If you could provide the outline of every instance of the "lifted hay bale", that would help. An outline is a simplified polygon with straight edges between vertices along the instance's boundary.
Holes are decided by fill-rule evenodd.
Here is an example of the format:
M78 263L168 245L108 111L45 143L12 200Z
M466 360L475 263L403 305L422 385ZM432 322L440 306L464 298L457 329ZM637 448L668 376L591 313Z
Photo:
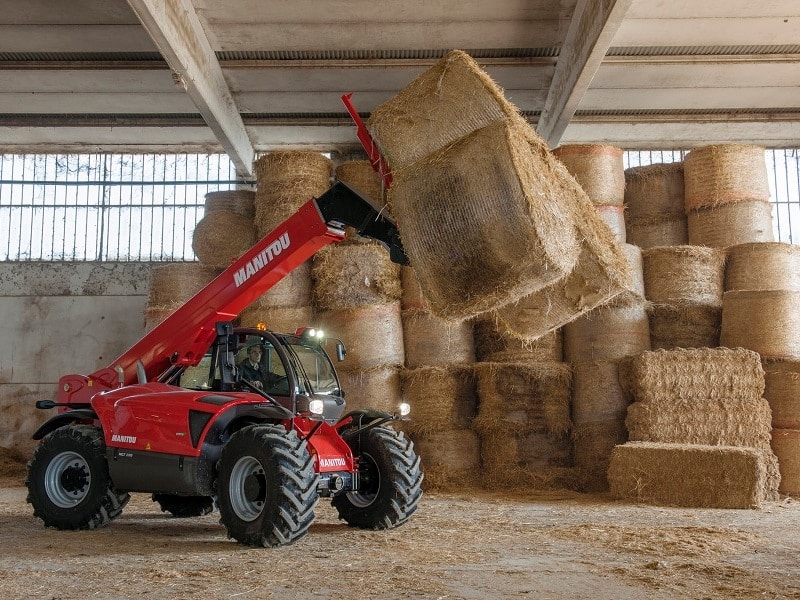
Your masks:
M252 219L235 213L223 210L215 210L201 219L196 225L192 238L192 248L195 254L203 265L211 267L224 269L248 250L256 242L256 234Z
M734 347L739 346L754 350L765 357L795 359L800 357L800 291L791 291L775 290L773 291L732 291L724 293L720 343L725 346Z
M458 491L478 485L481 471L480 450L480 441L477 434L470 430L458 429L413 435L416 452L420 458L425 477L424 482L425 490L442 492L451 491Z
M767 242L774 242L772 215L772 205L767 201L755 200L757 201L744 201L689 211L687 216L689 244L723 248L744 243Z
M727 248L727 260L725 276L725 291L752 290L781 290L800 291L800 246L796 245L776 242L757 242L736 245Z
M622 149L613 146L598 144L577 144L560 146L552 152L566 167L585 191L593 203L601 205L613 205L622 206L624 201L625 181L625 175Z
M213 212L220 211L232 212L246 218L252 221L255 215L255 192L248 190L232 190L226 191L209 192L205 196L204 212L206 216Z
M777 429L800 429L800 361L794 360L766 359L762 361L765 373L765 387L764 396L770 405L772 413L772 426Z
M340 384L346 395L346 411L372 409L392 413L396 413L402 400L399 368L394 366L379 365L367 369L355 370L338 370Z
M629 219L643 219L683 213L685 209L684 202L684 166L682 161L672 163L659 163L643 166L629 168L625 170L625 201L626 211Z
M781 476L779 490L782 494L796 497L800 496L800 429L772 429L772 448L777 458Z
M411 420L404 424L404 429L413 434L428 434L436 432L469 428L477 410L477 400L473 367L461 366L450 367L424 367L401 371L402 397L411 407Z
M734 144L722 144L702 147L690 151L684 159L685 205L687 211L712 206L749 200L768 201L770 196L764 149L758 146Z
M673 304L652 305L648 307L651 344L653 350L662 349L716 347L719 346L722 307L710 305L682 302Z
M412 368L430 366L442 366L460 363L475 363L475 353L472 324L464 321L456 322L445 320L426 311L415 309L402 311L402 317L406 367Z
M568 324L564 328L564 351L565 359L570 362L617 361L627 356L635 355L650 349L650 337L646 303L642 301L632 301L626 305L598 308Z
M477 318L473 327L476 356L481 362L509 362L513 363L542 362L561 362L563 358L563 340L561 328L554 330L532 341L527 341L509 333L507 329L500 320L487 316Z
M239 325L243 327L255 327L262 322L271 331L282 333L293 333L300 327L311 325L314 321L313 307L309 306L287 307L283 306L269 307L264 307L256 305L252 305L239 314Z
M624 421L628 407L632 401L632 397L620 386L618 364L614 362L598 362L581 362L572 364L573 375L572 420L575 426L587 423L592 423L614 421Z
M755 448L638 442L631 442L614 448L608 471L611 493L615 498L660 505L700 508L760 508L766 500L771 500L775 493L768 488L769 482L763 453Z
M647 300L657 304L671 304L684 302L714 306L722 306L725 253L719 249L699 246L678 246L651 248L642 252L645 292Z
M628 243L637 245L643 249L662 246L688 245L688 223L686 215L682 212L649 217L626 217L626 239Z

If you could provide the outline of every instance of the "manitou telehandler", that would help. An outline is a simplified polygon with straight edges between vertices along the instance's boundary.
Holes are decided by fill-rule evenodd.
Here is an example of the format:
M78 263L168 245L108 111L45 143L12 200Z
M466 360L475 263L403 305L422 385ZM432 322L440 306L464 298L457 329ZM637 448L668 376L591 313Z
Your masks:
M311 199L204 288L107 367L88 375L67 375L60 378L57 401L39 400L36 407L59 411L36 431L33 438L40 441L27 468L28 501L45 524L59 529L91 529L105 525L121 514L131 492L149 492L163 510L180 517L201 516L217 507L229 537L250 546L278 546L294 542L307 534L318 498L329 496L340 517L351 526L383 530L403 524L415 512L421 497L421 465L411 442L386 424L407 414L407 405L390 414L366 409L345 413L345 400L334 368L316 331L306 328L289 335L254 329L234 329L232 322L240 312L318 250L345 237L345 225L386 245L394 262L407 263L395 224L360 194L343 183L337 183L321 197ZM260 347L262 366L274 376L268 383L249 381L238 364L252 344ZM344 358L344 345L337 342L337 357Z

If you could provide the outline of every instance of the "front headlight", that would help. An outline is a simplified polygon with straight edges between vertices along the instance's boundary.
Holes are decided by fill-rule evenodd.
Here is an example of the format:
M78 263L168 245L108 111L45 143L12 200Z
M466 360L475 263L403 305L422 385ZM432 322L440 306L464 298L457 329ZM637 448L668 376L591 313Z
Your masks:
M309 402L309 411L313 414L321 415L324 411L324 404L323 400L315 399Z
M401 417L404 417L409 415L411 410L411 408L409 404L404 402L399 405L399 413Z

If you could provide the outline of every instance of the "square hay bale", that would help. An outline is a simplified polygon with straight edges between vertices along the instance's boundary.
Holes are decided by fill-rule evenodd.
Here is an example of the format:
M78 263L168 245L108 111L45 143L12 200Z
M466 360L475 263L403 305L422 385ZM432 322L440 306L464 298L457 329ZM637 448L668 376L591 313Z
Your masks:
M771 495L768 489L768 476L763 453L757 449L744 447L694 445L639 442L630 442L613 448L608 473L611 493L615 498L660 505L699 508L760 508Z
M630 390L635 400L641 402L677 399L761 399L764 393L764 373L759 354L742 348L693 348L687 349L658 350L643 352L623 363L620 370L620 376L624 386Z

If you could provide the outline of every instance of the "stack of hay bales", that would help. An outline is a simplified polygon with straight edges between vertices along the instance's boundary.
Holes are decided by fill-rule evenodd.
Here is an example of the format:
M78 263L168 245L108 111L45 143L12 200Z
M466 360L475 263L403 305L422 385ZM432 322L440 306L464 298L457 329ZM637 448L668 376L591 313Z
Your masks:
M196 263L175 263L156 267L151 270L148 298L144 313L144 328L147 333L163 321L178 308L214 279L222 271Z
M653 349L715 347L719 345L719 333L721 321L725 254L722 249L700 246L681 245L649 248L643 251L645 294L651 304L649 310L651 343Z
M467 54L454 50L373 112L367 125L393 170L394 178L389 198L406 250L432 312L444 318L466 319L550 289L552 307L562 303L554 319L539 304L531 309L543 313L538 330L526 334L536 338L619 294L629 275L623 255L583 190L491 80ZM570 289L564 282L575 273Z
M269 153L259 158L255 163L257 186L255 197L255 217L254 222L257 238L261 239L292 215L311 198L320 196L331 186L332 161L320 153L300 151L279 151ZM239 315L242 326L253 326L264 322L269 329L281 332L293 332L297 327L309 324L313 320L311 262L307 261L288 274L275 286L259 298Z
M688 226L684 206L684 166L682 162L665 164L661 163L625 169L625 200L627 241L644 249L652 247L686 245L688 241Z
M728 343L736 343L761 353L765 377L765 396L772 410L772 447L778 458L781 474L780 492L789 495L800 495L800 350L796 336L800 333L798 318L800 303L800 246L780 243L749 243L728 247L728 259L725 276L725 291L723 317L723 339Z
M724 248L728 246L751 242L773 242L772 211L764 152L764 148L755 146L732 144L706 146L689 152L684 161L685 195L684 201L688 220L689 244Z
M631 441L613 449L609 470L610 491L616 497L661 504L697 507L740 508L759 507L764 501L776 499L780 477L776 458L770 447L771 415L769 405L763 397L764 373L758 354L741 348L700 348L644 352L629 361L625 381L636 401L629 407L626 421Z
M254 223L254 193L250 191L225 191L208 193L205 198L205 209L204 216L198 223L193 233L192 246L195 254L203 265L214 268L224 269L248 250L256 242L256 233Z

